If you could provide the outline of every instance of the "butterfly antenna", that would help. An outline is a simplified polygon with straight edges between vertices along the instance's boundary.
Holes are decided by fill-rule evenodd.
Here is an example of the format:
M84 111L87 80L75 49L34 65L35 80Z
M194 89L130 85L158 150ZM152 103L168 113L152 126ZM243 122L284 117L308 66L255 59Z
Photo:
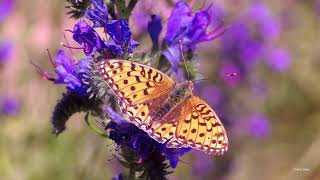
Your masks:
M182 42L183 41L179 40L180 48L180 53L181 51L182 58L184 62L185 67L187 74L189 80L191 78L187 65L183 52Z
M183 164L187 165L191 167L192 162L191 164L191 162L179 159L179 162Z
M204 0L202 4L202 7L200 8L201 10L204 9L205 6L207 1L205 0Z
M194 5L196 0L192 0L189 4L189 7L192 9Z

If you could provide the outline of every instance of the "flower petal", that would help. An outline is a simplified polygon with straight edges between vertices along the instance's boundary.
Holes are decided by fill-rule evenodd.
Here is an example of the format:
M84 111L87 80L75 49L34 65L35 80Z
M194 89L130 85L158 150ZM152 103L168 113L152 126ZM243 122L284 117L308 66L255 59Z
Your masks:
M92 7L87 10L85 15L88 19L94 23L93 27L95 28L100 27L104 27L107 23L109 19L108 14L108 10L103 0L91 0L92 5L93 3L93 9Z

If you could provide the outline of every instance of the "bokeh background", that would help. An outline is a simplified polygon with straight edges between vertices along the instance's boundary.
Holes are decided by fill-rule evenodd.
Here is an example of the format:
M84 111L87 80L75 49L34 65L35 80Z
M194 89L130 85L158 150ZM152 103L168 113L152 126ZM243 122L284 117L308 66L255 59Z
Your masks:
M320 0L298 1L299 0L268 1L247 0L208 1L196 1L193 7L195 11L212 4L212 16L222 17L229 29L224 35L214 41L201 44L198 48L198 57L202 76L210 80L197 82L195 93L208 101L214 108L226 126L231 148L224 156L215 157L196 151L186 154L182 159L174 173L168 179L223 179L227 180L250 179L304 179L313 180L320 179L320 82L320 54L318 45L320 41ZM52 71L47 52L47 48L53 56L62 47L60 43L68 39L73 44L71 36L64 30L71 29L76 21L69 18L64 7L67 2L54 0L0 0L0 178L5 180L44 179L110 179L121 171L120 165L112 156L116 153L114 143L98 136L87 127L83 120L84 114L75 114L68 123L68 130L57 138L51 134L50 120L52 111L64 88L56 86L40 78L30 63L31 60L48 71ZM154 1L150 0L139 0L130 20L130 25L134 34L134 39L142 43L136 52L148 51L152 44L145 30L151 14L161 15L164 24L170 15L175 0ZM76 51L76 55L83 56L81 52ZM234 73L238 75L228 76Z

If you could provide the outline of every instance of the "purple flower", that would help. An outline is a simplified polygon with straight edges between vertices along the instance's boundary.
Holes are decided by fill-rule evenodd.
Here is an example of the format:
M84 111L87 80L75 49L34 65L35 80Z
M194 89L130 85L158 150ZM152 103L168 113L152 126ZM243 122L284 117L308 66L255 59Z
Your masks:
M198 13L195 14L190 28L183 40L183 44L187 46L191 49L195 49L196 45L201 42L209 41L213 40L221 35L225 30L225 28L220 25L214 28L211 32L207 32L208 27L212 24L213 19L212 21L209 11L209 9L198 12Z
M114 112L110 107L106 109L112 121L109 123L108 127L111 129L109 133L111 139L115 141L119 145L123 145L127 146L137 152L142 160L149 158L150 154L156 150L156 149L165 155L166 159L169 160L170 165L173 169L176 167L180 156L187 152L191 150L190 148L180 148L176 149L172 148L166 148L166 144L161 144L155 141L155 140L148 136L148 134L137 127L134 124L130 123L121 116Z
M82 45L84 52L87 56L91 55L92 52L96 51L100 52L106 47L104 43L95 30L84 21L82 19L81 21L77 23L74 27L73 32L73 39L77 42Z
M277 71L282 72L288 69L290 63L290 59L288 51L287 51L283 49L274 49L270 54L268 58L267 56L266 62L273 70Z
M12 56L13 46L11 42L9 41L2 41L4 42L0 42L0 65L4 65L4 64L8 63L8 60L9 62Z
M109 22L108 23L105 27L105 31L107 32L114 42L114 44L115 44L126 50L128 51L126 52L132 53L132 50L140 44L132 39L132 34L128 25L127 21L123 19L119 19L121 20L113 20Z
M148 26L148 32L151 38L152 42L154 46L158 47L159 37L160 33L162 29L161 17L156 15L152 15L151 17L151 21L149 21Z
M171 14L168 20L167 30L165 38L165 41L168 47L163 53L171 64L174 71L177 72L177 68L181 58L180 41L182 45L182 51L185 52L194 51L197 45L202 42L209 41L213 40L222 34L226 29L221 25L214 27L211 26L213 20L209 13L209 9L203 10L192 14L192 11L188 4L183 1L179 1L176 5ZM207 32L209 28L213 30Z
M0 3L0 22L1 22L10 14L14 7L15 3L15 1L13 0L2 0Z
M106 57L110 58L121 57L126 53L132 53L133 49L139 45L139 43L133 40L131 32L127 21L123 19L117 20L110 20L108 16L108 10L106 5L103 0L91 0L93 7L88 8L86 12L86 16L89 20L93 22L93 27L90 26L83 20L76 24L73 31L74 35L73 37L75 41L76 41L83 46L85 54L88 56L93 52L98 52ZM105 32L112 38L108 41L104 42L94 30L93 28L97 28L99 27L103 27Z
M4 98L1 103L1 113L2 115L13 116L17 114L20 110L20 104L19 100L15 97L11 96L8 96Z
M165 39L168 44L172 44L177 39L181 39L179 35L185 34L186 30L187 30L191 23L193 18L191 9L188 5L188 4L183 1L178 1L180 2L177 2L168 20L167 28L166 32Z
M91 0L91 2L93 5L93 7L91 7L87 10L85 15L88 19L94 23L93 28L101 27L105 27L109 19L108 14L108 10L103 0Z
M267 137L270 133L271 129L269 120L262 114L253 114L248 120L248 132L254 137L259 138L263 138Z
M192 150L190 149L192 148L167 148L166 149L165 144L159 144L158 142L158 147L160 148L161 152L163 152L164 153L167 160L169 160L169 163L172 168L176 168L179 161L179 158L185 154L186 153Z
M56 84L67 84L67 89L71 91L75 92L81 95L87 94L86 89L87 91L87 85L83 84L83 76L89 70L90 66L90 60L86 59L82 60L80 60L76 63L74 63L66 53L62 50L60 50L57 54L55 58L55 62L59 65L55 68L55 71L58 76L58 77L55 81Z
M164 52L163 50L163 55L168 59L171 65L172 71L177 73L178 71L178 69L180 61L181 55L180 51L180 47L179 44L177 44L173 46L169 46Z

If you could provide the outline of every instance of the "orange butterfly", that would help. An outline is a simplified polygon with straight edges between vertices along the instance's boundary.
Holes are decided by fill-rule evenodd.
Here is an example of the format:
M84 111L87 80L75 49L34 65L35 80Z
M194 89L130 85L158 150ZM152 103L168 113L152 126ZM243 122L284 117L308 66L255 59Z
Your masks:
M165 143L168 148L190 147L195 148L210 154L221 155L228 150L228 140L225 129L216 114L207 103L198 97L194 96L192 92L193 86L192 81L187 81L177 84L168 76L156 69L142 64L130 61L117 59L109 59L100 61L96 65L99 73L104 79L117 96L122 113L133 123L141 129L147 132L149 136L161 143Z

